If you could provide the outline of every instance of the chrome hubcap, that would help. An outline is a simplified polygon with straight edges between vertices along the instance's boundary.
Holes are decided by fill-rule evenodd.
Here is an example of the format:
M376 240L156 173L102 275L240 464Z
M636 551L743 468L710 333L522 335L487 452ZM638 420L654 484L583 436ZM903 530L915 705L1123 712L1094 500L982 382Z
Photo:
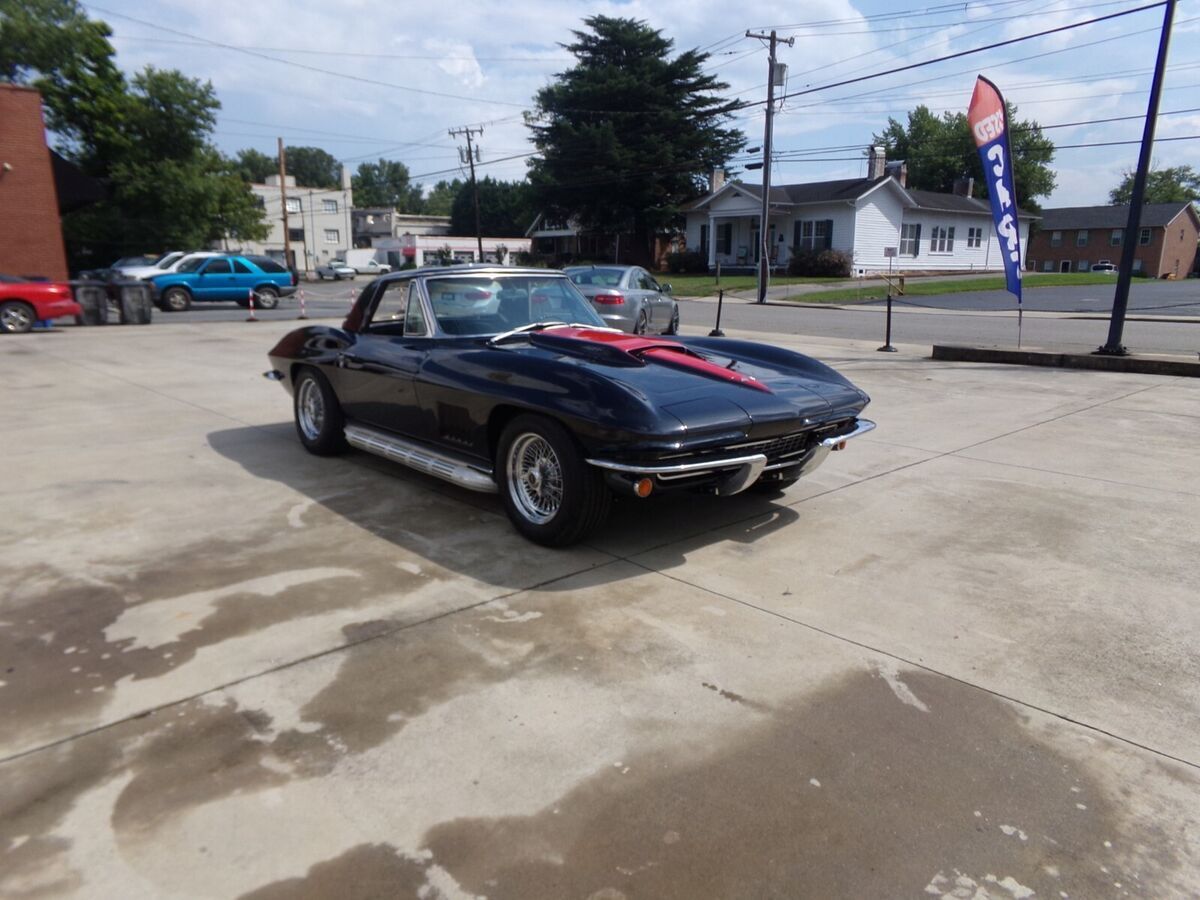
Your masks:
M507 466L509 492L512 499L524 518L535 524L544 524L552 519L559 511L563 497L563 477L561 464L552 446L540 435L529 433L520 436L513 442L508 453Z
M324 399L318 385L312 377L303 379L299 387L297 402L297 420L304 437L311 441L319 439L325 418Z

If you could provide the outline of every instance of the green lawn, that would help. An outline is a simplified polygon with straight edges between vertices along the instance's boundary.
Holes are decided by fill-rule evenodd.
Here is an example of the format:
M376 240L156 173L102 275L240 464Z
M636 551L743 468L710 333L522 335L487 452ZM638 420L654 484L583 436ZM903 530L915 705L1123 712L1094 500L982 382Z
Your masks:
M796 302L846 302L884 298L887 289L881 281L868 279L859 285L855 279L772 276L772 289L792 284L829 285L827 290L791 294L786 300ZM721 288L728 292L735 291L744 296L748 292L753 292L757 285L756 275L726 275L717 286L713 275L673 275L659 272L656 276L660 282L671 284L675 297L714 296ZM910 281L906 284L905 296L928 296L973 291L1002 290L1006 287L1003 275L964 278L950 275L926 280ZM1116 276L1105 273L1031 273L1023 273L1023 284L1026 289L1067 285L1115 285Z

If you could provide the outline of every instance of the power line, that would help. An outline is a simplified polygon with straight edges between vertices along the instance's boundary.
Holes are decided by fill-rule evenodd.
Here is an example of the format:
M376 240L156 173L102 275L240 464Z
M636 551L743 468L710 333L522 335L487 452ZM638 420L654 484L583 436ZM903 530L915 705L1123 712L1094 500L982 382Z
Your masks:
M520 57L458 56L446 54L422 55L395 53L374 53L353 51L323 50L302 48L243 45L221 45L229 49L244 51L287 53L308 55L370 59L434 61L521 62L550 62L557 63L568 61L569 57ZM202 38L194 38L174 40L158 37L138 35L113 34L114 38L127 41L141 41L154 43L200 47L213 43ZM103 11L98 7L92 8Z

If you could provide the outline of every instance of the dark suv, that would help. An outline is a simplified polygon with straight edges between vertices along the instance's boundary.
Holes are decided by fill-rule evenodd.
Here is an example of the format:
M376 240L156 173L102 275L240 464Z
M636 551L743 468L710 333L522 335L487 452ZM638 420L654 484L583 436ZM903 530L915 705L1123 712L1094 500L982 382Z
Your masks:
M151 278L158 306L165 311L185 311L195 302L210 301L236 302L247 307L253 293L255 307L266 309L275 309L281 296L292 295L297 289L298 277L275 260L265 256L225 255L186 261L176 272Z

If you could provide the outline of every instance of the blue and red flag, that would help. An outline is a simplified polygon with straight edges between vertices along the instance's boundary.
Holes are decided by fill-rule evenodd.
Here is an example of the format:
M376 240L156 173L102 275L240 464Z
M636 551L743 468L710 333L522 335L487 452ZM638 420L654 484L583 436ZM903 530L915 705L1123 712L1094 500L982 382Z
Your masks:
M988 190L996 233L998 237L1005 266L1007 290L1015 295L1019 305L1021 301L1021 252L1013 169L1008 138L1007 109L999 89L990 81L979 75L968 109L968 122L980 155Z

